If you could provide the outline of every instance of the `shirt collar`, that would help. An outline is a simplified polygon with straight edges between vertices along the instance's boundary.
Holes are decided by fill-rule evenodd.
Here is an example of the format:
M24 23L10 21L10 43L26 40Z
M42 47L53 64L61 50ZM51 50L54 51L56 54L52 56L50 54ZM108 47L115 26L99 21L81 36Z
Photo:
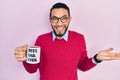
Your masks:
M61 38L65 40L66 41L68 41L68 29L66 32ZM53 42L55 40L56 36L54 32L52 30Z

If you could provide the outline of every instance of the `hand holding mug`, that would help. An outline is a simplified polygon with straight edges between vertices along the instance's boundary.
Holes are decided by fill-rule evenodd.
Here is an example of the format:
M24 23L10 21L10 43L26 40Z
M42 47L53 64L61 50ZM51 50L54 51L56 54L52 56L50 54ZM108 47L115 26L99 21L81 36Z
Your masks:
M34 46L22 45L24 46L20 46L16 48L14 53L15 55L15 57L18 62L22 62L25 61L30 64L36 64L40 62L40 47L38 46Z
M28 57L26 57L28 45L22 45L24 46L20 46L16 48L15 47L15 52L14 53L15 57L18 62L26 61L26 58Z

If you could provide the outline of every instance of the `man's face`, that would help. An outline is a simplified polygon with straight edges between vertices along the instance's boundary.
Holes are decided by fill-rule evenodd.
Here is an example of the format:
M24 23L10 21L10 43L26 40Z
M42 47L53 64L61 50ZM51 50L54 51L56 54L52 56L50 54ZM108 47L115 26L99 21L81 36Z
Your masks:
M57 8L52 10L51 15L50 22L54 32L57 37L62 37L65 33L68 28L71 18L68 14L68 11L66 9L62 8Z

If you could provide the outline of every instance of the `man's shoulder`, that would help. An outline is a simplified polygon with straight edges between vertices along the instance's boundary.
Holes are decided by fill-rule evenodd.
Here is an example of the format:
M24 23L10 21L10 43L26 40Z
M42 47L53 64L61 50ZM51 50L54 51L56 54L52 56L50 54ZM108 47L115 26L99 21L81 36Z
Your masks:
M52 32L47 32L49 33L40 34L37 38L35 44L36 45L40 46L44 45L53 38L51 36Z
M52 32L48 32L48 33L41 34L37 37L43 39L52 37Z
M75 31L69 31L69 40L73 41L77 43L80 43L85 41L84 35Z
M76 37L74 36L79 37L80 37L83 36L81 37L85 36L81 33L74 31L69 30L70 35Z

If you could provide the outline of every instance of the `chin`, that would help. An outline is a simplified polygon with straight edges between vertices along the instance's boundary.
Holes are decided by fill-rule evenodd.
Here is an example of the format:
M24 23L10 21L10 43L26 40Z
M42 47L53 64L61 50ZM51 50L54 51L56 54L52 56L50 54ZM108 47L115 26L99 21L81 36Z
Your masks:
M57 32L53 27L53 30L56 36L58 37L62 37L66 32L68 28L68 26L66 29L60 32Z
M58 37L61 37L65 34L63 33L56 33L55 31L55 35Z

